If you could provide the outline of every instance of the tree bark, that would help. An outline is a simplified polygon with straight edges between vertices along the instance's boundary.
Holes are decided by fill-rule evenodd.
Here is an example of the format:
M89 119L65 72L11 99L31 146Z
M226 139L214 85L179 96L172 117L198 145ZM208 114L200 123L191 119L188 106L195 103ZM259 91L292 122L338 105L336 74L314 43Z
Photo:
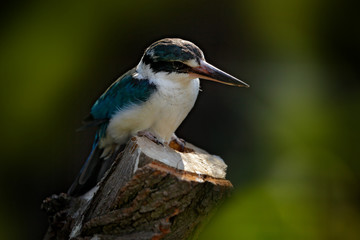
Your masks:
M118 155L112 166L105 176L92 191L78 198L72 198L63 193L58 195L54 195L44 200L42 207L49 215L49 228L44 237L45 240L62 239L121 239L125 240L136 239L188 239L195 238L200 229L209 218L213 211L229 194L232 188L231 183L225 179L227 165L219 157L211 155L187 142L185 152L178 152L166 146L158 145L144 137L133 137L129 142L123 152Z

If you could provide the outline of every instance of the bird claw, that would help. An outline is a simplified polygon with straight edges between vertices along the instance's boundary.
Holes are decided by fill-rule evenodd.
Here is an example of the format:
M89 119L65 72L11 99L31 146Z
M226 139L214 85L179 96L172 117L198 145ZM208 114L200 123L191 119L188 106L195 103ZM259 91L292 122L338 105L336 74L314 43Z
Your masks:
M172 137L170 142L169 145L171 148L180 152L185 152L185 144L186 144L185 140L182 139L177 137L176 135L172 135L174 136Z
M158 145L164 146L164 144L160 141L158 140L156 136L155 136L151 133L148 131L140 131L136 134L141 137L145 137L152 141Z

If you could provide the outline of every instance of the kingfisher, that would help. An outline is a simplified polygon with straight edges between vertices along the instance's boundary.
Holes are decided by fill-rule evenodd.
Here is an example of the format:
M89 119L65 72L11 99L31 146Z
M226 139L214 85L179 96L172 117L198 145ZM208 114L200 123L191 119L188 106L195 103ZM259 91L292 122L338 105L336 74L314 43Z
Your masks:
M97 130L91 151L78 176L68 191L68 195L75 196L82 195L92 188L103 176L114 160L118 151L132 136L137 135L145 136L158 144L167 145L173 140L183 148L185 142L174 134L176 130L193 107L198 96L200 83L199 78L239 87L249 87L249 85L206 62L203 52L192 42L176 38L165 38L150 45L145 51L138 65L121 76L101 95L91 108L90 114L84 121L83 129L96 126Z

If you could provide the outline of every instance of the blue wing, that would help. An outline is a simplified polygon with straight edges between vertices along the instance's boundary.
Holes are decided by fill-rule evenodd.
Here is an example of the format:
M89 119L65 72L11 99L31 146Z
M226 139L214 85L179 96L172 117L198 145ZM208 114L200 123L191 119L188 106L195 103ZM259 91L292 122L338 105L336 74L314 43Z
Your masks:
M98 126L98 128L93 145L92 150L73 185L69 189L68 193L72 195L77 195L83 193L89 189L89 182L91 179L92 185L95 185L93 179L101 179L102 176L98 176L100 168L104 161L100 159L101 152L98 146L99 139L101 139L105 134L108 123L112 116L120 110L132 104L139 104L146 101L156 89L156 86L145 79L139 79L132 77L136 69L132 69L119 78L104 92L91 108L91 112L84 125L81 129L93 126Z
M144 78L140 80L133 77L134 72L135 74L135 69L132 69L117 79L100 97L94 104L91 109L90 115L85 119L84 124L85 125L78 130L83 130L89 127L99 126L98 132L97 132L94 144L96 144L99 139L105 135L106 131L107 125L112 116L117 112L123 108L128 106L131 104L138 104L147 100L157 87Z
M100 97L91 108L91 114L94 119L110 119L112 115L118 111L118 110L131 104L143 102L147 100L156 88L156 86L148 81L144 79L140 80L133 77L134 69L132 69L122 76L111 85Z

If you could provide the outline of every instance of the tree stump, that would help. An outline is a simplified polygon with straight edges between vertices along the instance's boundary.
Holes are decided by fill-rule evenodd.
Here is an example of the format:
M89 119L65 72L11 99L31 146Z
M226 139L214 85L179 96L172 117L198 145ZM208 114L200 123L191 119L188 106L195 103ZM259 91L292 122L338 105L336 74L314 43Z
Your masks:
M42 207L49 215L49 228L43 239L49 240L58 239L107 239L137 240L148 239L184 239L195 238L201 228L217 206L228 196L232 188L231 183L225 179L227 166L220 157L212 155L188 143L184 152L178 152L167 146L158 145L144 137L133 137L128 143L124 151L120 153L107 173L94 189L83 196L75 198L70 197L65 194L54 195L44 200Z

